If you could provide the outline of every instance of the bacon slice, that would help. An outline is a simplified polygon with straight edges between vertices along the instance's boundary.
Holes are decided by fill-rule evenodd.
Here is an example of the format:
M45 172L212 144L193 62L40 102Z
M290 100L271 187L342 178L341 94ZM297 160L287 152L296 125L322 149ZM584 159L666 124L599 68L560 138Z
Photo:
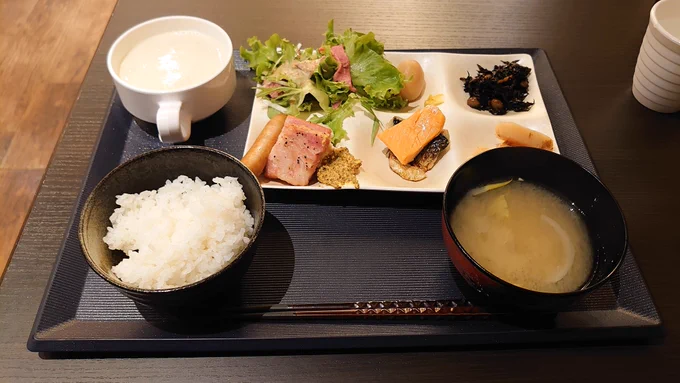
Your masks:
M352 83L350 71L350 62L342 45L339 45L331 47L331 53L336 61L339 63L338 68L333 76L333 80L337 82L342 82L348 85L352 92L356 92L356 88L354 88Z
M285 120L283 128L277 140L268 157L265 173L266 178L281 180L296 186L307 186L323 159L329 152L331 148L331 129L290 116Z

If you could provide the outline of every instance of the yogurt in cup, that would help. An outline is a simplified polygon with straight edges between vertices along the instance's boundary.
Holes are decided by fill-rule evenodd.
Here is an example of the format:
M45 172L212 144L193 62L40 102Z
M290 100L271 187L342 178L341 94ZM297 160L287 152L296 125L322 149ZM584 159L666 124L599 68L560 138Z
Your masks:
M164 142L182 142L187 140L191 133L191 123L206 118L221 109L231 98L236 88L236 78L233 60L233 46L230 38L224 30L210 21L190 16L169 16L150 20L133 27L121 35L110 48L107 58L107 66L124 107L137 118L157 125L160 140Z

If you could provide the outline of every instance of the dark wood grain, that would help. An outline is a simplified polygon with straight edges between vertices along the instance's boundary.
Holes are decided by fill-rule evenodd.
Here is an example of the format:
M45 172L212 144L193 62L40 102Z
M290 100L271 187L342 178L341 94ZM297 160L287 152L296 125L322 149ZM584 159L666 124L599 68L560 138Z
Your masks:
M680 359L680 305L677 298L679 268L676 218L680 213L680 179L675 168L680 147L680 115L663 115L646 110L633 99L630 90L633 68L653 1L623 2L614 0L590 1L427 1L393 2L331 1L258 1L224 2L144 1L122 0L118 5L83 86L82 92L47 175L0 291L0 379L54 381L104 380L113 381L353 381L357 380L491 382L670 381L678 378ZM619 200L628 221L630 241L668 331L662 344L644 345L601 344L563 347L413 351L385 353L171 358L103 358L46 360L25 350L25 342L49 275L102 121L112 86L103 61L112 40L129 26L152 17L179 13L195 15L216 21L228 31L237 46L253 33L263 38L274 31L305 44L317 44L329 18L335 18L337 27L375 31L388 48L541 47L547 52L601 177Z

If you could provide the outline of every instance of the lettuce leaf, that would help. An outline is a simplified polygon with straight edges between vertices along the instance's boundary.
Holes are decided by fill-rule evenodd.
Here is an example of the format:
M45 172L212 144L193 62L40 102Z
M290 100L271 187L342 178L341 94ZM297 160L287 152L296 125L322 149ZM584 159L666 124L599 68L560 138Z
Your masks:
M309 48L303 49L282 38L278 34L274 34L263 43L255 37L248 38L248 46L252 49L240 48L241 56L248 61L249 67L255 70L255 81L261 84L256 87L258 96L286 108L286 114L296 115L303 111L311 109L314 99L323 110L330 110L331 104L345 100L347 92L341 89L331 81L325 81L332 78L338 64L329 54L324 57L315 49ZM311 73L307 73L294 67L293 62L304 62L318 59L322 57L321 64Z
M282 63L293 60L297 55L296 46L286 39L282 38L277 34L273 34L270 38L263 43L255 36L251 37L247 41L250 51L240 46L240 55L247 61L250 68L256 71L255 81L259 82L263 80L265 76L273 72L274 69Z
M341 45L343 44L342 37L343 36L339 36L334 33L334 19L332 19L328 22L327 29L327 30L324 35L325 39L325 41L323 45L330 46Z
M372 50L368 49L364 46L357 46L354 56L349 56L351 65L350 70L354 86L365 93L367 97L375 101L377 107L386 107L392 109L400 109L408 103L399 94L403 86L403 75L391 64L381 56Z
M349 86L342 82L337 82L332 79L338 64L330 55L324 60L323 59L312 77L317 88L323 91L328 95L330 104L333 105L344 102L348 97L351 92Z
M350 62L350 72L353 84L357 89L359 94L368 98L373 101L375 108L400 109L408 104L407 100L403 99L399 94L404 85L404 76L383 56L384 50L384 45L376 40L372 32L365 34L348 29L341 35L335 34L333 20L328 23L325 46L343 45Z
M258 89L257 97L264 98L276 104L286 108L286 114L296 116L302 111L311 111L312 103L306 95L311 95L317 102L320 107L325 111L331 110L331 101L328 94L320 88L312 81L308 80L300 86L293 82L288 82L288 86L268 87L259 86L255 89ZM271 98L267 97L271 94L276 94L276 97Z
M277 115L281 114L282 112L270 106L267 109L267 115L269 119L271 119Z
M240 54L247 61L250 68L256 71L255 81L260 82L268 75L272 73L281 64L295 60L303 61L316 59L322 57L317 50L312 48L299 49L299 45L297 46L293 44L288 40L275 33L267 40L263 43L255 36L248 39L247 44L251 49L249 50L242 46L240 48Z
M331 80L327 80L317 76L314 77L316 87L328 95L329 103L332 106L341 103L348 99L351 92L348 85L342 82L336 82Z
M330 47L338 45L343 45L348 55L350 54L347 47L346 42L353 39L358 39L358 45L365 45L370 49L381 55L384 53L384 45L375 39L373 32L366 34L354 31L351 28L345 31L341 36L334 33L334 20L330 20L328 24L326 33L325 34L325 41L323 45ZM348 48L353 49L353 46Z
M379 131L382 127L381 123L374 111L375 107L376 107L375 102L365 97L361 97L360 101L362 105L366 111L371 117L373 119L373 123L371 135L371 146L373 146L376 137Z
M307 60L311 60L319 58L321 56L317 50L310 47L304 49L298 50L296 58L297 59L302 61Z
M324 58L320 63L318 69L317 67L317 72L323 79L330 80L332 79L337 69L339 64L333 57L330 53L327 53Z
M333 145L337 145L339 142L347 137L347 133L343 127L344 120L349 117L353 117L355 115L353 109L356 103L359 102L359 98L355 96L349 98L337 108L319 116L315 116L310 119L311 122L325 125L332 130L333 134L332 141Z
M351 92L349 86L342 82L333 81L333 77L337 69L339 64L330 53L330 51L326 51L324 58L320 62L316 71L312 76L317 88L323 91L328 95L330 104L333 105L344 102L348 97Z
M365 34L348 29L341 34L335 34L333 20L329 21L323 46L318 50L310 48L302 49L275 33L263 43L255 37L248 39L248 48L240 47L241 55L255 72L255 80L259 83L257 96L276 104L279 109L290 115L298 115L303 112L312 110L317 104L323 110L323 114L312 118L312 122L324 124L333 131L333 143L337 144L347 136L347 132L342 128L345 119L354 115L354 106L359 102L373 119L371 138L372 145L381 125L373 110L378 108L397 109L404 107L407 103L399 94L404 85L404 76L384 56L384 45L375 39L373 32ZM342 82L333 81L333 77L339 65L331 53L330 48L336 45L342 45L350 61L350 75L357 92L353 93L348 85ZM307 69L304 74L300 72L297 61L315 60L320 59L315 71L309 75L311 70ZM269 114L275 113L274 109L270 107Z

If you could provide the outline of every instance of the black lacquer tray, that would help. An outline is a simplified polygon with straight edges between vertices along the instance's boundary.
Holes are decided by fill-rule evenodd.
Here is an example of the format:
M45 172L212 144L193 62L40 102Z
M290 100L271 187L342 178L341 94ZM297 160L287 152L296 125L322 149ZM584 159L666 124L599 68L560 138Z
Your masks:
M267 214L254 261L230 304L217 312L203 313L191 322L137 306L89 269L81 252L77 234L78 219L82 204L98 181L117 165L141 153L164 145L155 138L154 126L132 119L114 92L109 111L65 239L27 344L31 351L58 352L210 352L214 351L267 352L282 350L380 348L426 346L452 346L650 338L661 334L661 321L630 250L617 274L609 283L566 311L549 314L495 312L479 307L447 257L441 234L441 193L354 191L316 191L266 190ZM544 51L537 49L482 49L478 50L448 50L444 52L476 54L502 54L527 53L533 57L536 75L561 153L595 173L594 168ZM238 84L234 97L222 111L195 125L189 144L218 148L240 157L246 139L253 96L251 74L242 59L236 57Z

